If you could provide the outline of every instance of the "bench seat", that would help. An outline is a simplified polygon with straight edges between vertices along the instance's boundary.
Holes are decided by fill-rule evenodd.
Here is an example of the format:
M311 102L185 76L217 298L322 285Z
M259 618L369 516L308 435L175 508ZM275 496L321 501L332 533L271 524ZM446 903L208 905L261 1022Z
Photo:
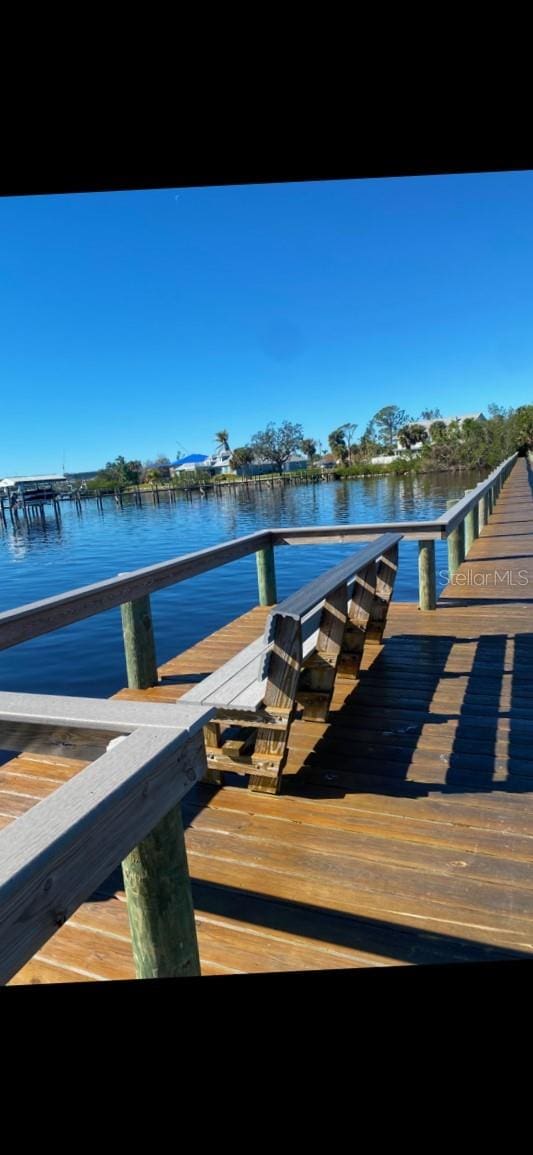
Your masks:
M386 534L327 571L272 608L262 635L185 694L180 701L216 707L216 717L204 728L209 780L219 782L222 769L250 774L249 788L271 793L279 792L290 726L298 702L306 718L323 721L327 717L337 671L341 669L344 675L356 679L365 642L381 640L396 573L400 534Z

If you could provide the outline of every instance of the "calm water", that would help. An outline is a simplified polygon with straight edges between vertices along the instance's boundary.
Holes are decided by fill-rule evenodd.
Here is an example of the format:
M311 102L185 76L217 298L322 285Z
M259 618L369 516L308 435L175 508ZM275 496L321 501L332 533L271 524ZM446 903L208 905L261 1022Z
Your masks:
M420 478L375 478L258 490L203 497L195 494L191 501L178 496L177 504L116 507L113 499L104 499L103 514L91 500L78 515L73 503L63 503L60 528L49 510L45 523L20 521L18 531L0 529L1 609L7 609L250 533L262 527L380 521L429 518L444 512L446 499L458 497L481 478L477 474L452 477L443 474ZM0 689L106 697L127 683L121 637L120 612L118 608L0 653ZM152 595L152 605L159 662L169 658L257 604L256 563L253 555ZM278 598L284 597L358 547L324 545L312 547L281 547L276 550ZM400 600L417 600L417 542L401 544L395 597ZM437 570L446 569L446 545L437 543Z

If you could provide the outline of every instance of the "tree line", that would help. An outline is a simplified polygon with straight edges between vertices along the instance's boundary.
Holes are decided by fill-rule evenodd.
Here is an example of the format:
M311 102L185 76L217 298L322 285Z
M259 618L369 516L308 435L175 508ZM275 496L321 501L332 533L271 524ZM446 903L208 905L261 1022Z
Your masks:
M415 461L413 451L416 446L416 462L428 470L457 467L468 468L494 466L513 452L533 448L533 405L524 405L515 409L489 404L488 417L470 418L445 422L439 408L425 408L415 419L397 405L384 406L378 410L357 439L358 423L347 422L336 428L328 436L329 450L337 466L348 468L368 464L374 456L394 453L398 447L409 460ZM266 429L254 435L248 445L234 449L230 461L231 468L245 471L253 462L272 461L280 471L292 454L298 451L304 454L312 466L326 451L319 441L303 437L302 425L285 422L277 428L272 422ZM217 444L229 451L229 433L224 430L216 435Z
M439 409L424 409L416 419L396 405L381 407L368 423L360 437L356 438L357 422L347 422L331 431L327 440L336 468L357 472L375 456L393 453L399 445L403 451L401 461L429 471L433 469L493 467L516 451L524 452L533 448L533 405L521 406L515 409L489 404L487 418L468 418L445 423ZM304 454L312 468L326 453L320 441L304 436L302 425L285 420L278 425L272 422L252 436L248 444L231 449L228 429L221 430L214 435L218 449L230 454L230 468L245 474L253 464L271 463L279 473L294 454ZM119 456L107 464L88 485L89 488L122 488L132 485L157 482L169 478L170 459L161 453L154 459L144 463Z

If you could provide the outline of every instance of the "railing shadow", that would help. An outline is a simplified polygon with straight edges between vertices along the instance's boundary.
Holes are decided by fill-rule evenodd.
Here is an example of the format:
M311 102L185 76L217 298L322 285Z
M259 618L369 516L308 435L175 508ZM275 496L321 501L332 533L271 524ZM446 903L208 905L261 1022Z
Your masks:
M342 796L362 790L408 797L465 792L530 792L533 788L532 723L533 717L533 682L528 673L533 667L533 635L518 635L515 640L515 661L506 666L507 634L477 636L467 639L397 635L388 639L370 668L361 672L359 683L330 718L328 728L303 759L300 774L285 779L284 790L313 796L313 789ZM434 701L444 704L449 697L450 707L435 707Z
M378 959L417 965L428 964L493 961L508 959L531 958L531 952L514 946L503 947L443 932L438 928L439 918L436 912L434 928L426 929L416 925L409 926L373 916L364 916L328 908L308 902L274 898L261 892L197 879L191 878L194 909L202 916L208 915L256 929L255 936L262 931L269 951L283 953L283 941L271 941L271 936L277 933L311 941L319 950L321 942L328 949L324 951L324 969L328 969L328 952L347 950L360 953L360 957L352 965L373 966ZM121 869L117 869L106 883L91 897L90 901L108 901L123 890ZM253 938L257 948L260 940Z

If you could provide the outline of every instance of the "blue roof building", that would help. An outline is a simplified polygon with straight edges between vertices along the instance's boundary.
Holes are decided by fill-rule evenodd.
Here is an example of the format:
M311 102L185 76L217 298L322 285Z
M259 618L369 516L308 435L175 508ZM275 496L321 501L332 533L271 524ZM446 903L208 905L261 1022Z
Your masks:
M191 454L172 463L170 467L172 472L189 471L193 471L207 461L207 455L199 454Z

